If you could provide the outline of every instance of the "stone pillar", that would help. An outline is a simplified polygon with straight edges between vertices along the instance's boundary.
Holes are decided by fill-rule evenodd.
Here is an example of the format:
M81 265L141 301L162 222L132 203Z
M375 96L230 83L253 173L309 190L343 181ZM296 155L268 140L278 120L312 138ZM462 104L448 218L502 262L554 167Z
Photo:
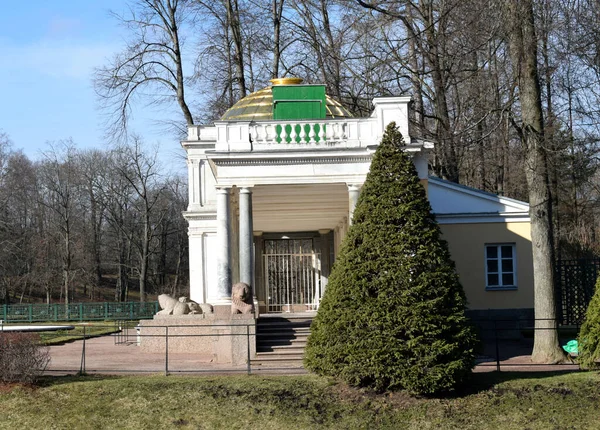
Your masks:
M263 270L263 258L264 240L262 231L254 231L253 234L255 238L254 241L255 247L254 252L255 260L254 258L255 268L255 284L253 287L253 292L261 307L261 313L266 312L266 307L265 309L267 293L266 294Z
M196 211L201 210L206 203L205 182L205 160L188 158L188 211Z
M230 246L231 276L231 282L232 284L240 282L240 275L239 268L240 270L239 257L240 246L239 239L240 239L239 232L240 223L239 218L239 187L232 187L230 191L230 216L229 220L230 224Z
M246 283L252 287L253 297L257 297L254 286L254 260L253 237L252 197L252 193L250 187L242 187L239 191L239 272L240 282Z
M347 184L349 196L349 209L348 224L351 225L352 223L353 215L358 199L360 192L360 185L354 184Z
M213 304L227 302L231 300L231 288L232 284L231 271L231 243L230 208L230 188L221 187L217 189L217 241L216 245L217 275L217 284L214 290L209 285L209 302Z

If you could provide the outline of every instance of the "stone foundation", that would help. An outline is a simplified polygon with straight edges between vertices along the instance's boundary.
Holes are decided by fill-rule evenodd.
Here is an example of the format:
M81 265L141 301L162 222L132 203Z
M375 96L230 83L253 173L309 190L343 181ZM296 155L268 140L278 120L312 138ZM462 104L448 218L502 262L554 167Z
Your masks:
M220 313L218 314L206 314L177 316L155 315L153 320L140 320L140 341L139 346L142 351L156 353L165 351L168 336L168 353L197 353L199 360L207 360L214 363L235 365L246 364L249 350L250 357L254 357L256 350L256 321L253 315L227 315Z

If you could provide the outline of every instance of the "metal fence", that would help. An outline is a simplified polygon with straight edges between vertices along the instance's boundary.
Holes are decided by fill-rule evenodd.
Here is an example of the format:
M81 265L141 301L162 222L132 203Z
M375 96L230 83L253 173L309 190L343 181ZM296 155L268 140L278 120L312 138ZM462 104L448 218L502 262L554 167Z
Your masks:
M107 324L107 328L116 328L119 332L108 335L95 337L85 333L72 335L75 340L59 346L50 346L50 364L44 371L45 375L84 374L151 374L162 373L166 375L173 374L226 373L241 373L250 374L287 371L288 375L307 372L301 365L282 364L266 367L256 363L255 348L256 336L254 323L230 325L224 324L209 326L217 330L206 334L182 334L181 329L207 328L207 326L183 325L179 326L143 325L141 332L139 326L134 326L134 321L118 321L111 325ZM236 365L229 363L217 364L208 359L195 359L202 354L188 352L174 351L173 345L182 342L198 343L203 338L209 338L208 345L224 337L239 337L244 347L244 362ZM140 348L140 342L150 341L159 346L156 352L149 352ZM159 333L145 334L143 329L158 329ZM237 333L225 333L229 327L238 329ZM62 336L70 336L67 332Z
M243 329L236 333L226 333L221 329L234 326L223 325L220 329L210 334L185 334L177 333L172 326L155 326L163 329L150 335L138 332L132 321L115 323L115 327L120 329L119 333L92 339L84 333L83 339L60 346L50 348L51 366L46 370L46 374L77 374L88 373L111 374L128 374L161 373L167 374L226 373L267 373L292 374L305 373L301 359L293 365L284 361L272 363L266 367L254 354L250 345L257 340L253 324L235 326ZM530 360L535 332L554 328L536 328L534 321L499 319L495 320L477 321L483 341L475 362L475 372L497 371L501 372L524 371L574 371L580 369L574 356L570 362L557 365L535 364ZM199 359L195 353L175 352L172 347L183 338L187 342L195 343L205 336L216 338L224 336L241 336L247 346L245 363L234 366L230 364L219 365L209 361ZM577 339L578 327L558 327L561 345L572 339ZM154 338L156 343L161 346L156 352L145 351L137 345L146 338Z
M558 311L559 324L564 325L579 325L583 322L588 305L594 293L596 281L600 270L600 259L580 259L576 260L558 260L556 267L556 299Z
M4 305L0 308L0 319L7 323L48 322L123 320L151 319L159 310L158 302L103 302L99 303L76 303L67 305L63 304L26 304Z

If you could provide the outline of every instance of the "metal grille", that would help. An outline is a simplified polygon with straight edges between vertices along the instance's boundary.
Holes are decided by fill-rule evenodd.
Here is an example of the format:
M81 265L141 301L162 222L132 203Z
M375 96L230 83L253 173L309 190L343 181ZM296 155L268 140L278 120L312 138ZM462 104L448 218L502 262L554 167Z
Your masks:
M265 240L265 253L263 257L267 297L268 312L297 312L313 310L317 310L321 294L320 255L314 251L312 239L278 239L276 240Z
M100 320L144 319L151 318L159 309L158 302L103 302L101 303L78 303L66 305L62 304L26 304L4 305L0 306L0 320L7 322L85 321Z
M596 280L600 271L600 260L596 259L584 259L579 260L559 260L557 264L556 283L556 296L557 300L559 324L564 325L579 325L583 322L588 305L594 293Z

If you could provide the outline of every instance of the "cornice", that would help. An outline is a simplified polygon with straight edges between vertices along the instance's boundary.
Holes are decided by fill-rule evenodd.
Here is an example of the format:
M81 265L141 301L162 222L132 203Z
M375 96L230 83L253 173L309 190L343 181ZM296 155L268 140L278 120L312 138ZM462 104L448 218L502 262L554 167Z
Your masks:
M355 156L341 156L319 157L311 157L307 156L294 158L258 158L244 159L240 158L236 159L232 158L228 159L224 159L212 158L211 160L218 166L229 166L233 167L242 166L258 166L287 165L318 164L343 164L370 163L372 158L370 154Z

